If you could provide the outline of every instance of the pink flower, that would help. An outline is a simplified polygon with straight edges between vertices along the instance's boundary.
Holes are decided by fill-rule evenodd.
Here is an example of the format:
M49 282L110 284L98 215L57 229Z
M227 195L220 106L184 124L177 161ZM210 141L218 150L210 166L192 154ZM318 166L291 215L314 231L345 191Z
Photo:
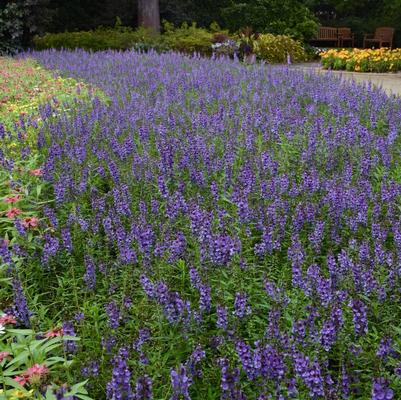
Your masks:
M37 227L39 221L37 217L27 217L23 219L22 224L25 228L32 228Z
M38 364L34 364L34 365L26 370L26 372L21 375L14 377L14 381L18 382L22 386L28 383L31 384L39 384L41 380L41 378L49 372L49 369L44 365Z
M17 376L12 379L18 383L23 386L29 382L27 378L24 376Z
M4 201L9 204L12 204L18 202L21 198L21 196L17 195L13 196L10 196L6 197Z
M15 217L21 213L21 210L15 207L11 208L6 212L7 217L11 219L15 218Z
M8 352L0 352L0 362L1 362L11 354Z
M32 367L28 368L24 376L28 377L28 379L35 375L39 375L40 376L45 375L49 372L48 368L44 365L38 364L34 364Z
M43 174L42 170L40 169L34 169L30 171L30 174L34 176L42 176Z
M14 316L6 314L2 314L4 315L0 316L0 325L15 324L17 322Z
M49 332L44 333L44 336L48 338L53 337L59 337L64 335L64 333L62 328L54 328L54 329L47 331Z
M24 375L28 382L32 384L39 384L41 380L41 378L49 372L49 370L45 365L35 364L32 367L28 368Z

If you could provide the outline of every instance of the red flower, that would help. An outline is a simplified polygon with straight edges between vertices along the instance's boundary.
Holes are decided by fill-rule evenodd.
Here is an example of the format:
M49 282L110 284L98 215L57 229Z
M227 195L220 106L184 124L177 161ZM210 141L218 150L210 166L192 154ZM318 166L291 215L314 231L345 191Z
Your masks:
M11 219L14 218L21 213L21 210L15 207L11 208L6 212L7 217Z
M17 195L16 196L12 196L6 197L4 201L9 204L12 204L18 202L21 198L21 196Z
M27 217L23 219L22 224L25 228L32 228L37 227L39 221L37 217Z
M0 318L0 325L15 324L17 322L13 315L3 314Z
M43 174L42 170L40 169L34 169L30 171L30 174L34 176L42 176Z

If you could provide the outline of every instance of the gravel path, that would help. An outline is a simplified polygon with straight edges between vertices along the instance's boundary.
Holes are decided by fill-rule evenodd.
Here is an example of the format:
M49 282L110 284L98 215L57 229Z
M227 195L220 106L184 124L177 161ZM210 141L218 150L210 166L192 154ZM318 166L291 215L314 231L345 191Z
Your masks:
M290 68L299 69L303 69L307 71L314 71L318 73L323 73L340 75L344 79L352 79L357 82L371 82L375 85L382 88L386 93L401 96L401 72L395 73L359 73L343 71L330 71L322 69L319 63L301 63L299 64L293 64Z

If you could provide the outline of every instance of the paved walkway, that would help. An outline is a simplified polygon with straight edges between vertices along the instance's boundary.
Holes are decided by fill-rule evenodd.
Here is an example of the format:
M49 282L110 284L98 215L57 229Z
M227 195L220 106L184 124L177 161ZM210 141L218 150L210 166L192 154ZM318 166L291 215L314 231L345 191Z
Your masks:
M314 71L318 73L322 73L335 74L340 76L344 79L352 79L357 82L371 82L375 85L382 88L386 93L391 94L395 94L401 96L401 72L395 73L361 73L342 71L330 71L322 69L319 63L302 63L298 64L293 64L290 68L298 69L302 69L306 71Z

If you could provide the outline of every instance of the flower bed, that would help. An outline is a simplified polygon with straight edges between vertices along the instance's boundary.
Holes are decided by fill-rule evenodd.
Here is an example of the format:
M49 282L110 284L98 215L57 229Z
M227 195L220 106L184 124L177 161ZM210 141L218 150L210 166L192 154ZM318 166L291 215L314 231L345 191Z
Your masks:
M343 49L331 49L321 53L321 61L323 68L338 70L343 70L359 72L395 72L401 70L401 49L393 49L381 48L379 49L355 49L351 50Z
M33 59L0 58L0 261L0 277L2 284L0 288L0 309L6 309L7 313L0 312L0 398L9 399L37 399L76 398L90 400L83 382L74 385L72 380L66 383L69 368L74 364L73 357L76 347L76 337L72 321L65 320L61 327L43 333L35 332L32 328L48 328L62 322L57 318L48 319L45 312L40 312L40 305L32 300L28 306L25 289L23 284L24 268L28 254L41 251L41 247L37 244L51 227L44 220L49 201L47 197L49 186L43 179L41 166L43 159L36 145L38 131L42 129L44 119L51 119L71 112L73 107L88 104L95 93L105 100L105 96L88 85L69 78L62 78L40 67Z
M18 59L6 57L0 57L0 122L4 125L11 125L19 120L20 116L32 115L33 113L38 114L39 106L46 104L51 101L54 109L62 108L64 104L76 98L83 100L96 95L101 97L101 93L81 82L68 78L63 78L43 69L33 59Z
M66 320L79 338L69 380L88 379L88 391L94 399L190 399L194 400L290 398L307 399L398 399L401 395L399 300L401 241L400 100L387 97L382 91L353 84L325 75L306 75L301 71L257 65L247 67L235 61L192 58L173 53L103 52L99 53L46 51L32 54L42 65L97 86L111 97L110 105L96 100L64 114L43 113L43 126L36 130L43 182L47 185L43 201L48 205L41 216L43 232L31 250L22 233L16 232L14 243L1 247L4 271L17 271L34 319L41 315L51 321ZM32 123L18 128L20 144ZM15 156L6 147L7 165L12 165ZM16 269L16 253L25 255Z

